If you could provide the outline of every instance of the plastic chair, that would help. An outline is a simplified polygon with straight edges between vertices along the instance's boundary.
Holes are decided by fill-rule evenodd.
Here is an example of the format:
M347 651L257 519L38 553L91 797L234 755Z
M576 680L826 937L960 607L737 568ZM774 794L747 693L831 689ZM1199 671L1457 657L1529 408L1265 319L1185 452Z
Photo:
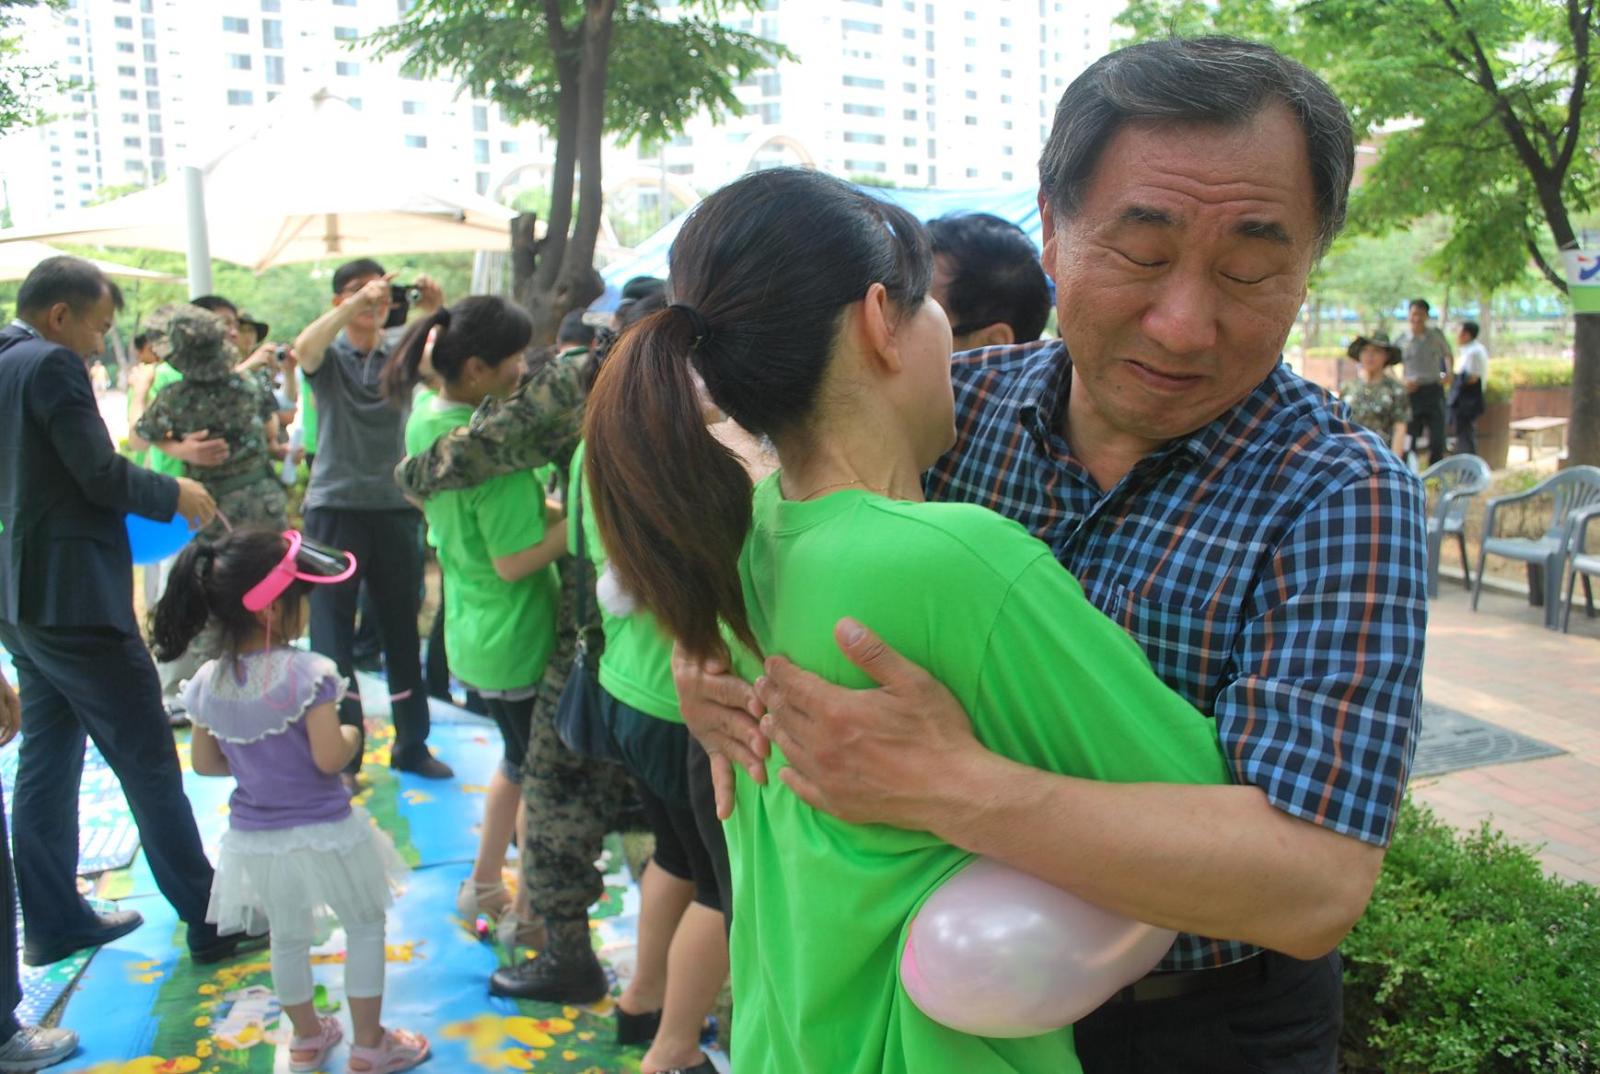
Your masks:
M1583 574L1586 614L1591 618L1596 614L1590 577L1600 577L1600 526L1595 527L1597 531L1596 548L1591 553L1587 544L1589 524L1600 517L1600 504L1594 504L1572 515L1566 585L1561 630L1568 633L1576 580L1579 574Z
M1473 587L1471 606L1476 611L1481 591L1485 561L1490 554L1530 564L1530 602L1545 608L1545 627L1555 630L1559 622L1562 580L1565 574L1571 515L1592 504L1600 503L1600 467L1578 466L1559 472L1525 492L1489 499L1486 505L1482 540ZM1550 522L1543 536L1536 538L1495 537L1495 518L1499 507L1540 496L1550 496L1553 502Z
M1491 482L1491 471L1486 461L1475 455L1463 454L1449 457L1434 465L1418 476L1424 484L1437 483L1438 497L1426 520L1428 551L1427 595L1431 598L1437 597L1439 591L1440 557L1443 540L1452 534L1458 543L1464 574L1464 586L1470 590L1473 579L1464 533L1466 513L1472 497L1486 490Z

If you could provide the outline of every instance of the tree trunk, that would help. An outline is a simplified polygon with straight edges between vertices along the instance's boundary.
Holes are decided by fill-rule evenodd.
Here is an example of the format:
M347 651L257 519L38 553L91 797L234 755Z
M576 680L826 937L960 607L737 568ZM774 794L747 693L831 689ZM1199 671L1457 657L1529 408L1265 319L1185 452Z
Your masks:
M1579 314L1574 317L1574 347L1573 402L1569 428L1569 465L1600 465L1600 314Z

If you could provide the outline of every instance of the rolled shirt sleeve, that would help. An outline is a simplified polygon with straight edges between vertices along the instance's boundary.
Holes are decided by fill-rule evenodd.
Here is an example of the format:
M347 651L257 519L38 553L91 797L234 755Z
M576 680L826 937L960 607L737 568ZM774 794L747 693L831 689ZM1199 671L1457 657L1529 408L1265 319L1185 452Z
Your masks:
M1409 472L1376 458L1370 476L1335 489L1306 512L1280 543L1264 574L1234 649L1240 674L1219 692L1214 710L1223 747L1238 780L1259 786L1283 812L1371 844L1388 845L1415 750L1426 622L1424 500L1420 485Z

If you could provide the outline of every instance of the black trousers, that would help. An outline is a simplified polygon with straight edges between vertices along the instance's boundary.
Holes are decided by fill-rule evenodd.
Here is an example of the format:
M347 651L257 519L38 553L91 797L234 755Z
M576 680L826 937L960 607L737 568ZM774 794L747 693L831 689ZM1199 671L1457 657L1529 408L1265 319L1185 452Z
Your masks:
M362 712L353 666L353 648L359 591L364 580L372 599L384 645L385 662L395 734L391 763L404 766L414 763L425 753L430 724L428 703L422 680L417 623L422 567L420 516L415 510L351 510L316 507L305 511L305 532L313 539L355 555L358 572L344 583L311 587L310 648L333 659L348 682L348 693L340 707L340 723L362 727ZM350 770L360 768L359 753Z
M1414 444L1420 432L1426 427L1429 435L1429 466L1442 461L1446 453L1446 439L1447 435L1445 397L1442 385L1435 383L1421 385L1409 394L1412 415L1408 430Z
M1075 1025L1076 1050L1086 1074L1335 1074L1342 1021L1342 967L1337 951L1318 960L1304 961L1265 951L1264 976L1177 998L1136 1003L1108 1003Z
M78 893L75 880L79 844L78 797L87 738L92 738L121 784L140 835L142 848L160 890L188 926L191 949L214 944L217 933L205 920L213 869L205 856L189 801L184 794L174 739L163 707L159 680L151 656L140 637L114 628L29 626L0 622L0 641L10 652L18 670L23 732L13 804L15 867L26 934L42 944L95 929L96 916Z
M716 812L715 793L708 754L690 734L686 751L687 784L690 808L701 837L710 851L719 901L725 920L725 926L730 935L734 906L729 857L724 827Z
M16 931L16 896L9 837L6 827L3 792L0 792L0 949L0 995L0 1045L4 1045L20 1028L14 1012L22 997L17 951L19 946Z

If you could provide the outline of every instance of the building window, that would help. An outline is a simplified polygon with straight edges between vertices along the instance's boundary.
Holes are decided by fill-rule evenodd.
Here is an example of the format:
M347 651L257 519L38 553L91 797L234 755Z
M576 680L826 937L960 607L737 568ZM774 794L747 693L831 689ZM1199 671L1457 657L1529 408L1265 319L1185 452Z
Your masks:
M143 44L142 51L143 61L148 64L152 64L157 61L156 48L153 44Z
M503 154L517 154L520 150L519 142L506 140L499 143L499 151Z
M489 189L490 181L489 173L480 171L475 174L475 182L476 192L480 195L487 195Z
M231 89L227 91L227 103L231 106L247 106L253 104L253 93L249 90Z
M133 54L135 50L132 42L116 42L116 50L121 53ZM74 56L69 59L75 62L81 62L81 57Z
M904 171L906 175L911 176L917 175L919 169L917 164L913 163L904 164Z
M846 19L841 22L842 29L847 32L870 34L881 34L882 30L881 25L857 20Z
M472 112L473 131L478 132L486 132L488 128L489 116L487 105L473 105Z
M136 71L134 66L117 66L117 75L124 77L136 77Z
M968 167L965 173L967 178L972 179L978 177L978 169Z
M488 164L490 157L489 140L480 138L474 140L474 162L478 164Z
M249 20L246 18L231 16L224 16L222 20L224 32L239 33L249 33Z
M357 0L333 0L333 6L344 7L357 7Z
M902 145L907 148L915 148L918 144L919 139L915 136L904 136Z
M133 19L129 16L118 16L114 18L114 25L116 29L123 30L133 30Z
M879 106L847 103L842 106L842 112L847 115L852 115L874 117L883 117L884 109Z
M360 67L359 63L352 61L336 61L336 75L343 77L354 77L359 75L360 71Z
M978 120L976 116L968 116L964 117L964 123L968 126L978 126Z
M353 110L362 110L363 104L362 98L358 97L349 97L345 99L347 103Z
M754 110L764 125L775 125L780 122L781 110L779 103L775 102L766 102L756 105Z
M227 59L227 64L230 69L247 71L252 69L252 57L248 54L228 54Z
M281 0L261 0L261 8L262 12L271 13L276 13L281 11Z
M842 83L845 87L868 89L883 90L885 85L882 79L845 75L842 79Z
M152 67L147 67L144 71L144 82L146 86L158 86L158 72L156 68Z
M147 107L151 110L158 110L161 106L160 96L158 92L152 91L146 91L146 101Z
M427 148L428 140L425 135L408 134L404 136L404 145L409 148L414 148L423 149Z
M282 25L280 20L262 19L262 42L264 48L277 49L283 49Z
M156 35L155 19L146 17L141 19L141 36L146 39L154 38Z
M283 85L285 80L284 58L280 56L265 56L264 61L264 69L266 82L270 85Z
M119 91L119 96L121 100L137 101L138 97L138 91L131 89L124 89Z
M147 123L148 130L152 133L159 133L161 130L161 120L159 115L153 113L148 116Z
M142 145L142 139L138 136L129 136L124 138L124 148L140 148Z
M881 161L870 161L846 160L844 164L845 170L852 173L887 173L887 164Z
M404 100L402 103L402 113L406 115L413 115L422 114L425 110L423 102L412 100Z
M353 27L349 27L335 26L333 32L335 40L356 40L359 36L358 30Z
M850 144L860 144L881 145L885 144L886 138L880 134L856 132L844 132L843 141Z

